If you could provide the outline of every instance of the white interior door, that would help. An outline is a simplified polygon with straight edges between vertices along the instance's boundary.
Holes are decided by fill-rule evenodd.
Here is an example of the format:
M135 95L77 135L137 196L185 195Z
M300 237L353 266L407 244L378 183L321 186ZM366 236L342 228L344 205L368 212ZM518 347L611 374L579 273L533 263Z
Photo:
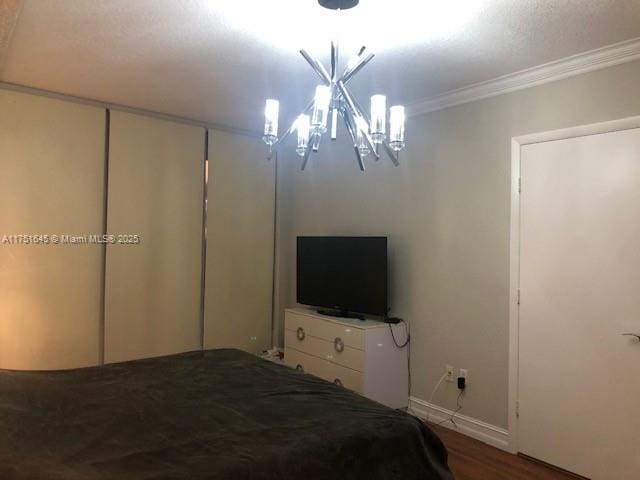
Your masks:
M640 333L640 128L522 146L521 153L520 272L519 359L519 412L518 431L520 452L592 479L630 480L640 478L640 340L622 333Z

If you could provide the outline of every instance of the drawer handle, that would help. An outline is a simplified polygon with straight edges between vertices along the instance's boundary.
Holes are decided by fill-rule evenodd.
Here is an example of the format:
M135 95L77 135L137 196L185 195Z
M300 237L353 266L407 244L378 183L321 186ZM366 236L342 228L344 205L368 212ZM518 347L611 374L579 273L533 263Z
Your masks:
M297 338L301 341L304 340L306 335L304 330L302 327L298 327L296 331Z
M343 387L343 385L342 381L338 378L336 378L333 383L337 386L339 387Z
M343 352L344 348L344 344L341 338L337 337L336 337L334 341L334 347L337 352Z
M295 368L297 371L304 372L304 369L302 365L301 364L297 364Z

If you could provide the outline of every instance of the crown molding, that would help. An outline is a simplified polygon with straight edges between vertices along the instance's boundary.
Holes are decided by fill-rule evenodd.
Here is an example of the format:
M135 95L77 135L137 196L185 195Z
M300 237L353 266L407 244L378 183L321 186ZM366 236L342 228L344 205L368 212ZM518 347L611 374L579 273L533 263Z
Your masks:
M597 70L629 62L640 58L640 37L582 53L499 77L488 81L481 82L433 96L411 104L407 107L408 115L415 116L478 100L484 99L540 85Z

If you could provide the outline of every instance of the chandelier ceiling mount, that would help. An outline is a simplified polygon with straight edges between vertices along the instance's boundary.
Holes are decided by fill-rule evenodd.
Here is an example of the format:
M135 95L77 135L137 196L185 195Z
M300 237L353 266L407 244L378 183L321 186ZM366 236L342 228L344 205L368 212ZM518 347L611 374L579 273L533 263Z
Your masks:
M359 4L359 0L318 0L318 3L322 6L328 9L337 10L346 10L354 7Z

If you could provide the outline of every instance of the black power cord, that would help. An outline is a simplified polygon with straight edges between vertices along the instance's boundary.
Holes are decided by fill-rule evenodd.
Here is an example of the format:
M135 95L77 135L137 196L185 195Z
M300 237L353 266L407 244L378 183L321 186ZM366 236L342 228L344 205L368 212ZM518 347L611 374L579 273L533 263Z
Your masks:
M390 318L385 316L384 320L388 325L393 341L397 348L402 349L406 347L407 349L407 354L408 392L407 392L409 399L411 396L412 385L411 370L411 356L410 345L411 337L409 324L405 320L395 317ZM395 336L392 325L396 325L402 322L405 326L406 336L404 343L399 343ZM411 411L410 403L407 408L410 413Z
M407 322L402 319L395 317L391 318L385 318L385 323L387 323L392 337L395 344L398 348L405 348L410 342L410 331ZM401 344L396 340L395 335L393 331L392 325L398 324L402 322L405 326L405 329L407 333L405 342Z
M405 342L401 344L396 340L391 324L389 324L389 328L391 333L392 338L396 347L401 348L405 348L410 342L410 333L406 322L401 322L404 323L407 334Z

